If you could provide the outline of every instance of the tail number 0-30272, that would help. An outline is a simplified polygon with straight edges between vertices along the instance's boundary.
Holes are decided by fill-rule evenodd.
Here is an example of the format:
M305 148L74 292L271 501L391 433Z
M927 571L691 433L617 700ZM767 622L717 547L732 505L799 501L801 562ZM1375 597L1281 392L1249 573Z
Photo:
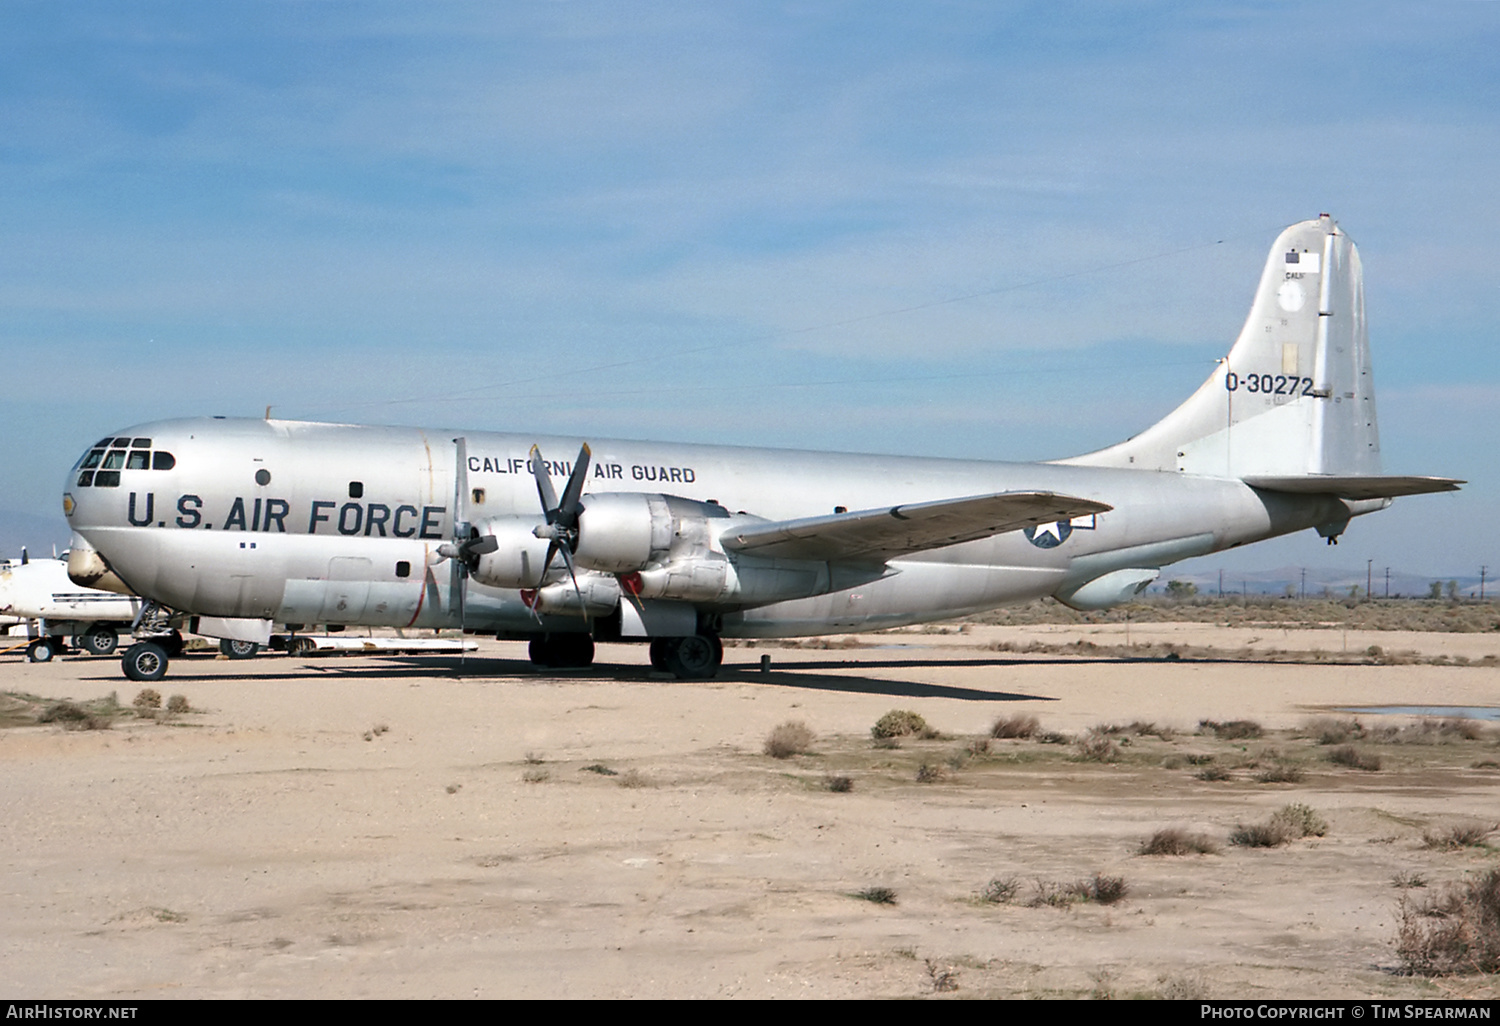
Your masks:
M1243 389L1248 392L1271 395L1298 396L1308 396L1312 394L1313 380L1307 377L1290 376L1279 374L1258 374L1252 373L1242 376L1230 370L1224 377L1226 391L1233 392Z

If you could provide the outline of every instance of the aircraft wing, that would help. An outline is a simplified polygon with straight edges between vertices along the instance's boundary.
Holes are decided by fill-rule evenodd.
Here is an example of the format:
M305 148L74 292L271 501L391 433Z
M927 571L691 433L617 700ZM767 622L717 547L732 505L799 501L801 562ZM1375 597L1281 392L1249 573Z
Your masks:
M1298 494L1326 494L1349 500L1388 498L1457 490L1465 481L1445 478L1416 476L1362 476L1307 475L1303 476L1250 476L1243 479L1246 484L1258 489Z
M966 542L1027 527L1108 511L1114 507L1091 500L1047 492L1006 492L730 528L720 539L725 549L757 556L805 560L882 562L915 552Z

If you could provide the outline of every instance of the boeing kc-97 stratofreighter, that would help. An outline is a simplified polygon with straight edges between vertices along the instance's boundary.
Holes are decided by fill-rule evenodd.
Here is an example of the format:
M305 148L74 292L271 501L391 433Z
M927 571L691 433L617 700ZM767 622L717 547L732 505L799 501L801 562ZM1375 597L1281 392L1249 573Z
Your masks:
M1310 528L1334 542L1354 517L1387 507L1394 497L1456 489L1460 480L1382 475L1359 257L1351 240L1325 215L1290 227L1275 240L1240 337L1203 386L1160 422L1125 442L1085 455L1039 464L889 457L555 437L245 419L165 420L114 432L88 448L69 474L63 506L75 533L68 564L75 583L135 593L149 600L122 661L127 677L150 681L164 674L178 624L211 636L265 644L275 623L461 629L529 640L532 661L551 668L588 666L596 639L649 641L652 664L680 678L714 676L722 660L721 638L768 638L866 631L952 617L1048 595L1078 609L1101 609L1136 596L1172 562Z

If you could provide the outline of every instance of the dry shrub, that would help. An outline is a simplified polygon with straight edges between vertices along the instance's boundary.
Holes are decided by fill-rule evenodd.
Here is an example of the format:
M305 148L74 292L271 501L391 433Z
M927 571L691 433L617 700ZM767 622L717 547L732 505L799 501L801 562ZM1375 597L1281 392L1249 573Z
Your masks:
M1431 976L1470 973L1500 973L1500 868L1493 868L1476 880L1450 885L1439 895L1417 904L1402 898L1396 946L1398 955L1410 973Z
M1290 838L1283 830L1269 823L1261 824L1239 825L1229 836L1230 845L1257 848L1267 848L1276 847L1289 842Z
M1193 854L1216 854L1220 851L1218 845L1204 834L1189 832L1180 828L1165 828L1157 831L1137 849L1140 855L1162 855L1179 856Z
M188 700L184 695L178 694L173 694L168 700L166 706L166 711L171 714L184 714L192 711Z
M1206 781L1225 781L1230 780L1232 776L1229 770L1223 767L1210 765L1205 767L1195 774L1195 778Z
M162 696L158 691L152 688L145 688L140 690L133 700L134 707L139 711L160 709L162 705Z
M1259 723L1249 720L1236 720L1224 722L1206 720L1200 720L1199 726L1200 730L1213 733L1220 740L1239 740L1260 738L1264 732L1262 727Z
M940 966L931 959L926 959L925 963L928 976L933 988L934 992L950 992L958 989L958 972L954 966Z
M1468 822L1454 825L1443 831L1436 833L1429 832L1424 834L1424 844L1427 848L1450 851L1482 845L1491 833L1500 828L1500 824L1487 824L1475 822Z
M1363 753L1351 745L1343 745L1328 751L1327 760L1332 763L1369 772L1380 771L1382 763L1380 756L1372 753Z
M652 781L641 771L633 768L618 776L618 785L624 788L634 789L645 788L653 786Z
M924 761L919 767L915 778L917 783L937 783L945 779L947 774L943 766L935 764L930 764Z
M994 904L1009 903L1014 900L1019 890L1019 881L1013 877L991 879L979 893L979 899L984 902Z
M1283 825L1294 839L1310 836L1324 836L1328 829L1328 824L1318 813L1309 806L1299 803L1285 805L1272 816L1271 823Z
M1044 905L1064 907L1081 902L1091 902L1108 905L1119 902L1129 893L1129 887L1123 877L1106 876L1100 873L1096 873L1092 876L1068 883L1058 883L1038 880L1036 894L1030 903L1034 907Z
M1119 757L1119 744L1111 734L1097 727L1092 729L1077 742L1078 758L1083 761L1102 762L1115 762Z
M1153 722L1141 721L1134 721L1125 729L1136 736L1155 736L1164 741L1170 741L1176 735L1176 731L1168 726L1161 726Z
M1158 977L1158 986L1157 995L1161 1000L1176 1001L1200 1001L1208 998L1208 989L1201 976L1195 973L1185 973L1181 974L1165 974Z
M980 757L989 754L990 750L990 738L979 738L969 742L965 750L969 756Z
M878 740L910 736L925 738L937 737L937 732L929 727L922 716L912 711L892 710L880 718L871 729L872 737Z
M892 905L897 904L897 896L893 889L886 887L876 886L866 888L853 894L852 896L876 904Z
M543 783L550 779L550 771L538 768L526 770L523 774L522 779L524 783Z
M616 771L601 763L594 763L582 768L582 772L589 772L604 776L616 776L620 775Z
M39 723L59 723L65 730L78 731L107 730L111 728L113 720L109 715L93 712L70 701L65 700L50 704L36 716Z
M1330 718L1319 718L1309 722L1303 729L1308 736L1315 737L1319 745L1342 745L1351 740L1357 740L1365 737L1365 730L1358 720L1353 719L1345 720Z
M1276 847L1307 836L1324 836L1328 828L1326 821L1308 805L1298 803L1285 806L1279 810L1264 824L1240 825L1230 834L1230 843L1237 846L1254 847Z
M1295 765L1280 763L1263 769L1254 776L1259 783L1301 783L1305 778L1305 772Z
M1002 718L996 720L991 729L990 736L997 739L1013 738L1018 739L1032 738L1040 732L1040 724L1037 716L1027 715L1016 715Z
M853 791L853 781L849 776L840 774L830 774L823 779L823 788L834 793L847 793Z
M1129 893L1128 885L1123 877L1105 875L1096 873L1091 879L1079 882L1085 890L1086 899L1101 904L1114 904L1124 899Z
M787 721L774 728L766 739L763 750L765 754L777 759L787 759L794 755L808 752L815 736L808 726L800 721Z

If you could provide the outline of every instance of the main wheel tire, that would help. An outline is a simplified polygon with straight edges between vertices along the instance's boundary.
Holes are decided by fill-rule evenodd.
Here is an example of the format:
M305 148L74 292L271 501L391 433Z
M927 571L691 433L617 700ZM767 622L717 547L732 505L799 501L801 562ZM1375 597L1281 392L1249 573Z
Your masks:
M43 638L32 642L27 649L27 658L29 662L36 663L50 662L56 653L52 643L49 639Z
M230 659L244 659L253 658L259 651L260 645L254 642L230 639L221 639L219 646L220 652Z
M95 624L78 637L75 642L79 648L94 655L103 656L109 656L116 650L118 643L118 637L114 629Z
M534 636L529 640L528 649L528 655L533 665L544 667L550 667L554 665L554 658L549 638L545 636Z
M673 643L668 651L668 670L679 679L710 679L716 676L722 661L722 645L716 637L695 634L686 637L671 639Z
M165 675L169 660L166 650L160 645L154 642L141 642L129 647L122 658L122 668L126 677L133 681L146 682L159 680Z
M672 639L662 638L654 638L649 643L650 663L654 670L665 673L669 671L669 652L671 647L670 643Z
M592 665L595 653L595 645L592 637L587 634L570 634L554 639L560 650L559 666L567 668L586 668Z
M595 652L594 640L589 634L536 635L530 639L528 651L531 662L535 665L550 668L584 668L592 665Z
M181 655L184 649L184 640L180 631L173 629L166 636L154 639L153 643L158 645L170 657L176 657Z

